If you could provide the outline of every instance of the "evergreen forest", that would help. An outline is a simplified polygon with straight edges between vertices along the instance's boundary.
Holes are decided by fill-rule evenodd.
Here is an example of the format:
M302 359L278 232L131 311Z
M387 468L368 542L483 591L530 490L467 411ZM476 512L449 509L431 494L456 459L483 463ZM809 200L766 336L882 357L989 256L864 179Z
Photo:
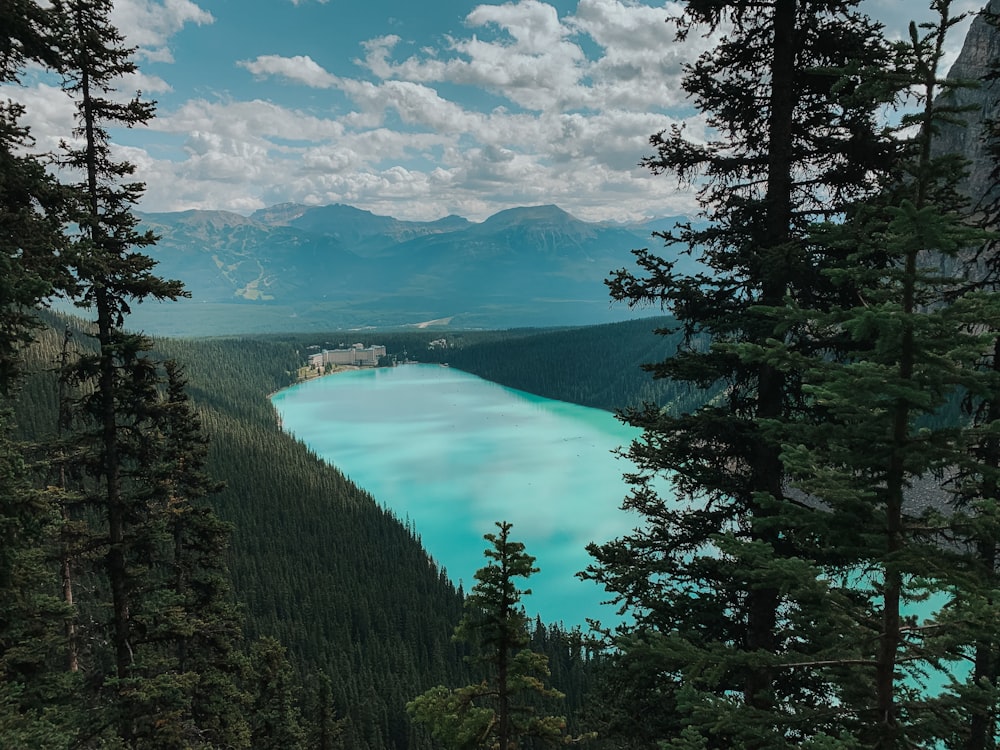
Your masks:
M128 326L133 306L185 297L184 283L159 276L136 212L144 189L112 141L112 133L149 122L156 108L140 96L122 97L115 86L136 69L132 50L110 21L113 0L0 0L0 81L17 86L28 67L50 70L75 108L75 126L58 153L37 154L20 104L0 101L0 745L4 750L518 748L579 744L596 748L881 750L997 748L1000 668L1000 306L996 190L969 196L964 155L940 152L937 136L970 115L955 93L988 82L949 80L941 68L946 38L960 18L949 0L929 0L934 19L893 40L853 0L689 0L664 33L712 40L685 71L684 90L709 123L707 141L676 127L651 135L645 168L696 189L701 213L607 272L612 299L665 316L585 329L383 332L376 336L397 359L445 362L512 387L612 411L643 432L627 451L639 469L623 478L623 504L643 518L630 534L590 549L593 562L581 575L605 589L624 615L619 625L569 629L527 620L520 603L537 562L503 519L485 533L484 565L469 593L457 588L422 547L418 533L283 431L266 396L293 383L312 346L338 345L340 334L154 340ZM993 185L1000 179L1000 124L983 128ZM705 270L691 274L677 253L695 254ZM48 309L58 299L76 308L72 317ZM974 23L998 24L992 3Z

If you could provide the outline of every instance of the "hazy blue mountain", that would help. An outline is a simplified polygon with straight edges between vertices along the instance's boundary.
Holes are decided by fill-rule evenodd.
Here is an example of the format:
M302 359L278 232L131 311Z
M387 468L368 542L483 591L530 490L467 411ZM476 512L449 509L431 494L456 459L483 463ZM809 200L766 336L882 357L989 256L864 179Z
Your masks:
M407 240L425 235L456 231L470 226L470 222L462 217L451 216L432 222L420 222L406 221L379 215L347 205L339 204L317 207L309 207L296 204L283 204L256 212L249 217L256 221L275 226L285 225L312 234L331 238L348 247L359 256L379 255L384 250Z
M138 325L152 332L193 334L368 326L406 326L438 321L464 327L578 325L614 321L642 314L611 304L603 281L614 269L630 264L632 248L660 245L647 228L583 222L555 206L518 207L500 212L477 224L453 215L433 222L404 221L343 205L313 207L283 203L246 216L220 211L193 211L142 215L142 222L161 238L152 252L163 276L182 279L192 294L192 302L145 308L139 312Z
M186 211L178 213L145 214L141 217L143 226L152 229L159 239L151 254L160 262L159 271L162 275L183 280L196 299L211 302L267 302L315 296L316 273L336 268L341 273L357 273L364 262L335 238L316 236L288 226L264 224L234 213L219 211Z

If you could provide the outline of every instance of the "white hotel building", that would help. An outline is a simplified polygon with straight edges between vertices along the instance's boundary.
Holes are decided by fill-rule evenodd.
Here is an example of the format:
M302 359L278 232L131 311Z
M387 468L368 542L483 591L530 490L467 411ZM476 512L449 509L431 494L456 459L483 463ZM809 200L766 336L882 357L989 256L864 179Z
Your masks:
M309 366L322 374L327 364L335 365L346 365L362 367L373 367L378 364L380 357L386 356L386 347L382 345L374 345L366 348L362 344L358 343L347 349L324 350L309 356Z

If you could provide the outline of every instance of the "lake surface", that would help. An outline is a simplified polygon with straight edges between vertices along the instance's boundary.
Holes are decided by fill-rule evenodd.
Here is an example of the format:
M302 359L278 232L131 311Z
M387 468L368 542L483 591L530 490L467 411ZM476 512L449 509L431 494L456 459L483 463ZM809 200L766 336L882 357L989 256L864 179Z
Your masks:
M619 509L627 490L621 475L632 466L612 453L639 433L606 412L552 400L509 389L455 369L433 365L409 365L392 368L352 371L312 380L277 393L271 398L285 428L403 519L411 522L431 556L468 590L475 584L473 573L485 564L483 534L496 531L494 522L504 520L513 523L512 539L523 542L541 570L523 583L534 592L522 601L531 617L539 613L544 621L585 626L585 618L615 620L614 608L600 603L607 595L599 586L574 577L592 561L584 548L590 541L602 542L629 531L639 519Z

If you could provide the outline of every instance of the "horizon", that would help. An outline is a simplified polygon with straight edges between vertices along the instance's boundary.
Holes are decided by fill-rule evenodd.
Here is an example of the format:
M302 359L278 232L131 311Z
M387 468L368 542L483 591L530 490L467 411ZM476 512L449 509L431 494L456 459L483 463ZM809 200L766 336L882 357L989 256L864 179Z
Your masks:
M181 209L176 211L156 211L136 210L138 217L173 216L203 213L231 215L253 220L255 214L285 207L291 207L309 210L336 207L348 208L380 218L388 218L416 223L435 223L451 218L461 219L472 224L481 224L503 213L546 208L553 208L580 222L599 225L641 228L644 224L676 218L695 218L684 214L652 216L634 221L623 220L589 221L581 218L559 205L554 203L513 206L501 209L478 220L456 214L450 214L428 219L405 219L387 214L383 214L346 203L334 203L313 205L289 201L269 205L245 213L226 209L200 208Z

